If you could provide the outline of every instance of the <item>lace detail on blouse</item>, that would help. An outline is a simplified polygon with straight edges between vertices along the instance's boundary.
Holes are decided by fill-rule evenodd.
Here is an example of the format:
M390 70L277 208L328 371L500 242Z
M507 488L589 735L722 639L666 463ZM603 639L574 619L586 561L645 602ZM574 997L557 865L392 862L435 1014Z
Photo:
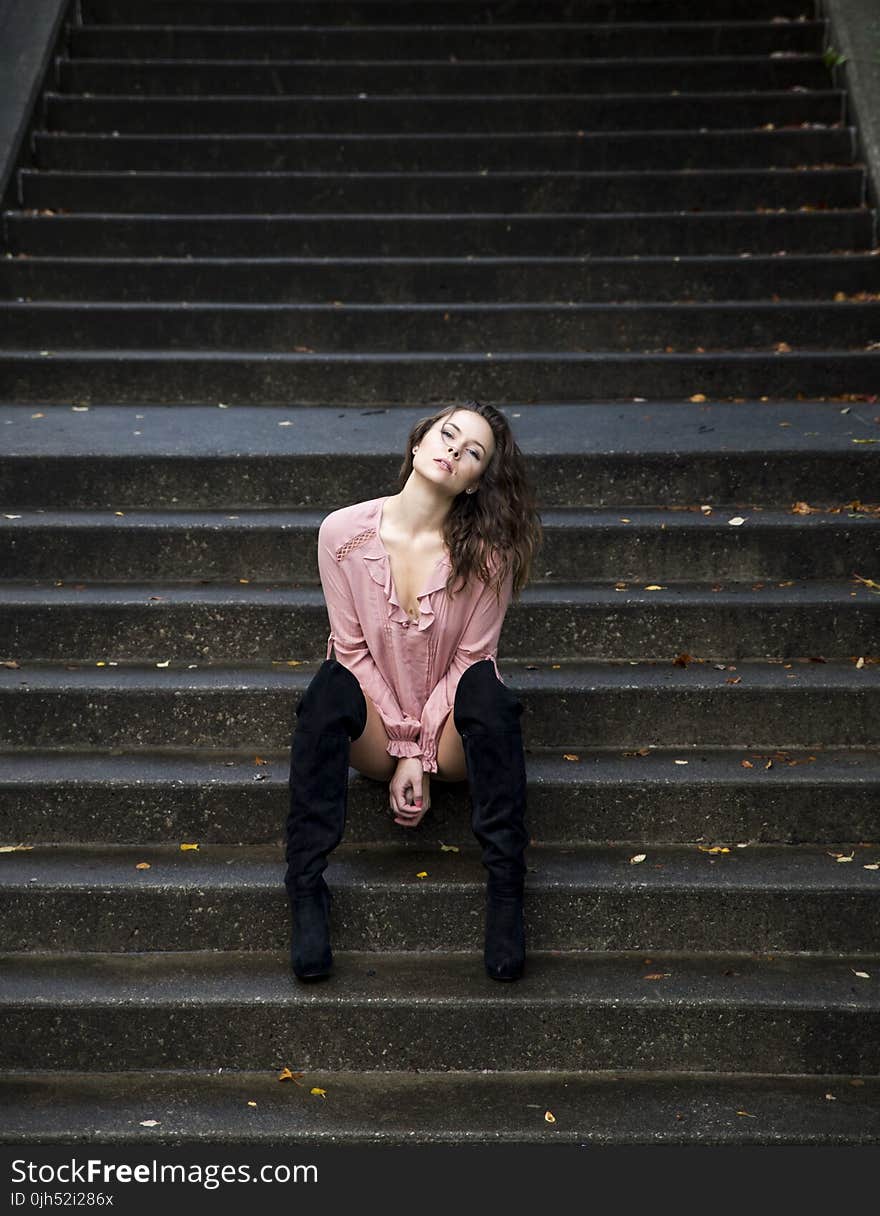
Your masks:
M351 551L367 543L373 535L375 529L370 529L362 531L349 539L336 549L335 556L337 562L341 562L344 557Z

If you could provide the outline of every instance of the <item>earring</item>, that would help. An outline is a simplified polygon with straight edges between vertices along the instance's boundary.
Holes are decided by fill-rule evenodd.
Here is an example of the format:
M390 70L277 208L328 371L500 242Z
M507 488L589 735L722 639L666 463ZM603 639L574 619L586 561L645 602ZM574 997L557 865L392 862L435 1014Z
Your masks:
M418 445L412 449L412 453L415 454L418 449Z
M474 487L466 490L466 494L471 494L475 492L477 488L478 487Z

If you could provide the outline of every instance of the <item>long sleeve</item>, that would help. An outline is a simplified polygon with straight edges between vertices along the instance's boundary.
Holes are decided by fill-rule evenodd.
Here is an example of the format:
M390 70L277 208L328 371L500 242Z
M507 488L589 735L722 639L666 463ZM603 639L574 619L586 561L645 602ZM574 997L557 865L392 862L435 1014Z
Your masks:
M327 608L334 648L338 660L355 675L365 693L372 699L383 722L389 739L387 752L394 757L422 755L419 737L421 726L419 720L405 714L370 653L360 621L354 596L344 568L336 559L334 551L328 546L323 523L318 535L318 562L322 588Z
M423 771L437 772L437 746L448 714L454 704L455 693L461 676L468 667L482 659L491 658L500 680L496 659L499 638L512 593L513 573L510 569L502 586L500 601L496 599L496 591L487 584L483 584L446 673L441 678L426 701L422 711L420 739Z

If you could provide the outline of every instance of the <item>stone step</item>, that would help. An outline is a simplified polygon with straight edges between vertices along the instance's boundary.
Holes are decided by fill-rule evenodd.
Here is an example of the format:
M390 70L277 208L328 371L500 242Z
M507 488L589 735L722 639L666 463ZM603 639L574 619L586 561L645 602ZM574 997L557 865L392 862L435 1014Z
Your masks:
M529 822L532 838L541 844L631 842L634 855L646 839L661 844L696 842L714 846L715 842L824 843L838 851L839 840L862 841L876 837L876 808L880 787L880 752L822 746L815 749L645 748L622 753L591 747L574 752L530 750L527 757ZM289 748L277 751L189 751L180 747L162 752L35 750L24 745L12 753L0 753L0 840L18 843L162 843L172 840L218 844L281 842L288 808ZM345 842L399 844L402 831L389 816L387 784L368 779L350 770ZM413 838L467 848L473 846L467 784L431 781L430 810Z
M71 212L289 215L313 213L319 220L339 213L358 218L393 212L482 214L514 211L527 214L582 213L588 205L592 213L743 211L858 208L865 192L865 168L856 166L824 169L719 169L713 170L556 172L549 177L545 171L480 173L284 173L96 172L20 170L18 176L22 208Z
M553 951L586 950L694 952L802 952L876 956L880 950L880 923L875 915L880 871L865 868L880 861L880 845L852 843L853 861L841 864L827 845L731 845L729 853L712 855L697 845L661 845L645 842L635 854L632 845L530 846L527 851L525 921L528 949ZM6 951L288 951L291 916L283 883L283 846L202 845L187 852L171 842L164 845L44 845L0 855L0 894ZM326 878L332 891L331 934L335 949L374 952L379 959L390 951L482 951L486 876L476 846L449 853L438 843L409 839L395 845L340 845L331 855ZM429 960L417 958L418 970L435 987ZM864 1041L875 1061L874 1030Z
M874 350L880 326L880 293L875 301L782 301L541 303L404 303L252 304L169 302L0 302L0 322L6 347L99 350L128 346L143 350L302 352L313 353L484 352L515 353L527 348L550 352L634 351L641 353L771 351L835 346L839 350Z
M41 170L175 170L186 164L188 171L365 171L380 169L400 172L539 169L546 171L602 169L701 169L732 166L821 167L854 163L854 127L783 130L567 132L543 131L496 134L477 133L297 135L112 135L36 131L33 137L34 165Z
M5 436L0 488L10 516L30 510L113 510L115 527L126 527L117 510L215 510L226 516L256 507L303 508L322 515L344 504L367 500L394 487L407 432L427 411L410 406L370 409L286 406L223 410L221 428L216 406L48 406L37 410L25 405L0 402L0 429ZM834 402L628 402L575 405L504 406L537 487L542 508L606 507L636 519L631 510L653 503L692 508L754 502L789 513L797 501L860 513L858 503L876 498L877 481L871 401L842 401ZM838 525L821 512L797 516L810 529ZM7 521L14 527L31 527L37 520ZM718 525L711 515L692 527ZM358 458L340 460L340 453L354 453ZM850 503L839 501L844 486Z
M296 1051L271 1068L263 1060L257 1073L214 1069L81 1073L65 1069L48 1075L38 1070L0 1074L3 1139L8 1144L194 1145L219 1144L402 1146L416 1144L560 1144L603 1146L663 1145L874 1146L880 1133L880 1081L874 1076L787 1076L726 1073L533 1071L521 1066L514 1071L313 1071L298 1084L278 1084L282 1066L297 1067ZM333 1104L311 1093L311 1088L322 1088Z
M773 752L781 748L876 748L880 706L880 667L872 656L837 660L816 656L787 660L744 660L715 664L699 656L677 663L672 645L662 664L634 660L527 663L510 661L501 649L499 663L506 684L524 702L523 733L526 747L575 754L582 748L709 747L749 748ZM108 652L105 666L27 662L16 668L0 664L0 749L69 748L86 751L249 747L258 754L289 748L296 703L317 670L318 663L293 657L236 667L169 661L168 669L119 663Z
M346 303L480 302L535 303L678 301L746 301L837 300L846 302L880 300L880 264L872 253L824 254L805 255L644 257L374 258L129 258L14 256L0 257L0 300L160 302L291 303L326 304L345 299Z
M657 583L615 581L532 582L507 612L499 643L504 654L515 660L547 660L573 656L607 659L627 658L671 661L677 654L690 653L708 661L815 656L826 658L870 657L880 632L880 598L870 584L869 564L848 579L737 582L725 573L709 582L676 578ZM329 629L323 597L318 586L247 582L170 582L158 576L146 582L0 582L0 653L20 661L98 663L110 657L128 663L168 661L215 664L258 663L291 655L312 656L323 652Z
M818 124L843 128L847 92L826 86L799 92L782 85L774 89L759 89L750 72L751 91L636 92L596 94L592 92L489 96L485 94L408 96L381 95L357 99L357 130L362 133L429 133L460 130L490 134L537 129L612 131L649 126L668 128L782 127ZM143 97L124 95L94 97L64 94L47 87L43 94L42 126L63 132L252 133L263 135L351 130L352 98L302 94L273 97Z
M347 215L194 215L58 214L49 207L39 214L17 210L2 212L12 256L44 255L106 257L321 257L331 265L340 258L400 258L570 256L633 257L734 255L744 259L763 254L783 259L789 255L819 254L876 256L872 212L866 208L765 212L659 213L655 212L555 214L487 213Z
M399 1071L355 1073L325 1069L304 1075L300 1085L277 1085L281 1067L271 1070L262 1064L257 1074L200 1069L184 1073L134 1070L129 1073L79 1074L66 1070L48 1076L38 1073L0 1074L0 1090L6 1111L5 1143L70 1143L70 1128L77 1128L77 1144L269 1144L322 1145L489 1144L692 1145L874 1145L880 1134L880 1083L875 1077L732 1074L627 1071L623 1073L572 1073L568 1071ZM320 1087L334 1098L332 1108L309 1091ZM155 1126L145 1127L144 1115L159 1115Z
M611 579L621 592L624 580L696 580L716 578L721 570L725 582L757 579L772 599L780 580L841 580L871 568L880 544L880 504L867 511L841 505L812 506L813 514L716 504L712 507L608 509L564 508L542 512L543 546L535 559L531 584L543 599L557 583ZM158 580L156 589L180 579L188 586L199 580L275 582L318 585L317 533L324 511L247 510L240 512L128 511L123 513L69 510L8 512L0 517L0 564L6 580Z
M213 22L189 24L178 18L173 23L69 24L67 31L67 78L62 71L63 85L81 83L97 92L106 79L111 91L120 78L102 75L103 61L135 61L133 84L137 88L140 62L174 60L200 63L224 60L247 71L247 60L258 61L275 72L284 61L320 62L407 61L444 61L454 68L467 68L475 61L587 60L595 64L601 81L605 61L618 61L626 80L628 68L641 59L687 62L699 77L706 58L718 62L723 71L726 59L751 58L763 67L768 58L820 59L829 24L823 19L794 22L701 20L678 22L655 21L649 8L643 21L605 23L596 20L528 21L509 22L505 13L490 24L447 22L440 24L297 24L288 19L270 23L224 24L220 13Z
M398 0L336 0L330 5L325 0L127 0L82 0L81 9L85 23L124 24L170 23L240 25L279 24L359 25L384 23L392 26L429 22L450 22L494 25L499 19L498 4L463 0L410 0L404 5ZM504 0L503 20L534 23L578 20L626 22L639 21L648 13L654 21L692 22L695 11L691 0L609 0ZM708 20L767 20L768 0L701 0L700 13ZM780 20L805 20L803 0L773 0L772 11Z
M874 394L880 379L880 351L845 351L821 348L805 351L650 354L631 352L560 353L530 350L511 352L435 352L296 354L273 352L114 349L105 351L0 349L0 381L8 398L27 404L77 403L166 404L284 405L293 400L303 405L404 405L420 398L430 411L455 399L476 399L496 406L509 400L578 402L640 397L653 401L698 396L730 401L743 397L793 398L798 395L823 399L838 394Z
M150 32L126 27L109 39L94 39L96 29L81 30L90 43L73 48L73 53L95 59L58 60L57 91L75 95L167 97L268 96L299 94L357 99L360 92L390 96L461 94L496 96L501 93L528 95L555 92L590 92L596 95L674 91L731 92L747 77L756 89L821 90L833 82L821 54L780 51L776 59L766 51L694 56L652 55L598 58L576 36L566 58L559 55L568 35L563 28L553 29L549 40L539 39L527 28L515 40L491 30L487 45L466 49L475 38L472 29L461 30L463 37L411 44L397 58L394 38L385 58L381 51L390 38L383 29L376 30L376 46L360 50L359 38L346 49L331 43L318 58L308 58L309 40L296 31L265 29L241 31L167 29ZM468 56L463 62L447 58L442 41ZM621 30L624 40L632 37L628 29ZM342 58L347 51L358 59Z
M478 954L338 953L332 983L306 987L293 982L287 958L280 952L176 952L150 955L48 954L0 957L5 979L0 1005L6 1031L0 1043L0 1066L5 1071L33 1066L77 1071L197 1069L208 1060L224 1060L223 1070L282 1069L293 1053L296 1070L477 1070L490 1058L495 1072L522 1069L711 1071L722 1060L758 1073L828 1076L870 1074L876 1062L874 1045L880 1024L880 958L855 955L661 954L538 952L528 955L524 977L502 1001Z

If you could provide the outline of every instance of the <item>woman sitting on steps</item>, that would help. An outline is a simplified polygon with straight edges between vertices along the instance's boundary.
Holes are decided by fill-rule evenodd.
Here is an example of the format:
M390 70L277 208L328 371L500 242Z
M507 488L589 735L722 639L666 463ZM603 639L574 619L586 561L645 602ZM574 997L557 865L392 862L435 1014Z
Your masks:
M498 640L511 596L524 586L542 534L522 455L503 414L491 406L469 401L417 422L410 433L396 493L341 508L324 517L318 536L318 565L331 628L326 658L297 704L291 747L285 881L292 912L291 968L302 981L329 975L332 966L329 930L330 892L323 877L329 854L341 841L346 820L349 765L375 781L389 782L390 814L401 827L416 827L430 806L430 779L469 782L473 827L488 874L484 962L490 977L513 981L523 973L525 945L523 920L526 778L520 721L523 705L504 685L496 664Z

